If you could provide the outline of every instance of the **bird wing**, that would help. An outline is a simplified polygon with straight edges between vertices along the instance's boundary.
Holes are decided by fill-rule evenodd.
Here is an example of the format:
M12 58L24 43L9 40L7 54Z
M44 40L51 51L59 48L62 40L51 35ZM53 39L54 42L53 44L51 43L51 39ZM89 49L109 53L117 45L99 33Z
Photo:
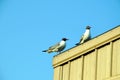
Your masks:
M79 43L74 44L76 45L79 45L83 39L84 38L84 34L83 34L80 39Z
M49 50L52 50L59 47L60 43L58 43L54 45L50 47L49 46Z
M80 42L83 40L84 36L83 34L80 39Z

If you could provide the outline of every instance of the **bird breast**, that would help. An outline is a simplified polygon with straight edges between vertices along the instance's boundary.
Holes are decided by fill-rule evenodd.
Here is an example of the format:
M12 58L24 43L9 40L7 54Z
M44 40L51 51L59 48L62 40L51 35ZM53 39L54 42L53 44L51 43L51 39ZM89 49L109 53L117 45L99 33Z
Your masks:
M61 41L60 44L60 46L64 46L65 45L65 41Z
M89 37L90 33L89 29L88 31L87 29L84 35L84 37L85 39Z

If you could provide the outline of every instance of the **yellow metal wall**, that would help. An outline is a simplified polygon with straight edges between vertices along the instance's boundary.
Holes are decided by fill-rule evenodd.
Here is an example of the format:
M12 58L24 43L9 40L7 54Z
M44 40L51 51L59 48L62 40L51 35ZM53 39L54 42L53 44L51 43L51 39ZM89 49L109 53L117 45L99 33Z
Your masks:
M96 69L96 51L94 51L86 55L84 55L84 62L83 66L84 64L83 71L83 80L95 80L95 76L96 72L95 73Z
M113 42L113 53L112 66L112 76L114 76L120 74L120 40L116 40L118 41Z
M82 79L82 65L83 67L82 63L83 59L81 58L77 58L79 59L74 60L70 62L69 61L70 67L70 80L78 80Z
M66 57L67 60L64 60L60 62L54 66L53 64L54 68L54 80L120 80L120 34L118 37L109 41L110 42L105 42L105 44L101 45L102 43L91 49L85 52L77 53L82 55L76 56L76 57L72 59L68 57L68 58ZM63 57L64 53L63 54L59 56L58 54L58 59L60 59L60 57ZM68 53L67 57L69 55Z

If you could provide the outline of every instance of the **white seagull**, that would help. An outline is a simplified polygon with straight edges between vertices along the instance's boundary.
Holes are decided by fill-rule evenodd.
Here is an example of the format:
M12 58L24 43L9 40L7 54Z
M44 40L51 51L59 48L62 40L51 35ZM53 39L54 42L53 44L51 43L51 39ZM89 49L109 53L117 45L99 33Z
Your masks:
M75 44L78 45L79 45L91 39L90 28L92 27L88 26L87 25L85 33L83 34L81 38L79 43Z
M62 38L62 40L58 43L50 47L46 50L45 50L41 52L46 52L50 53L55 52L60 52L65 49L66 45L66 41L69 39L65 38Z

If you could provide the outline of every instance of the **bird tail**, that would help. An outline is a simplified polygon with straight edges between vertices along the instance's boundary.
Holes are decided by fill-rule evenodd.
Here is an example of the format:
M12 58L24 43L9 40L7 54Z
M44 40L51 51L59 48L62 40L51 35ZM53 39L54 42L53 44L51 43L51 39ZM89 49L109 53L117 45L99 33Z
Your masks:
M47 52L47 50L43 50L42 52Z
M77 43L74 45L79 45L81 43Z

